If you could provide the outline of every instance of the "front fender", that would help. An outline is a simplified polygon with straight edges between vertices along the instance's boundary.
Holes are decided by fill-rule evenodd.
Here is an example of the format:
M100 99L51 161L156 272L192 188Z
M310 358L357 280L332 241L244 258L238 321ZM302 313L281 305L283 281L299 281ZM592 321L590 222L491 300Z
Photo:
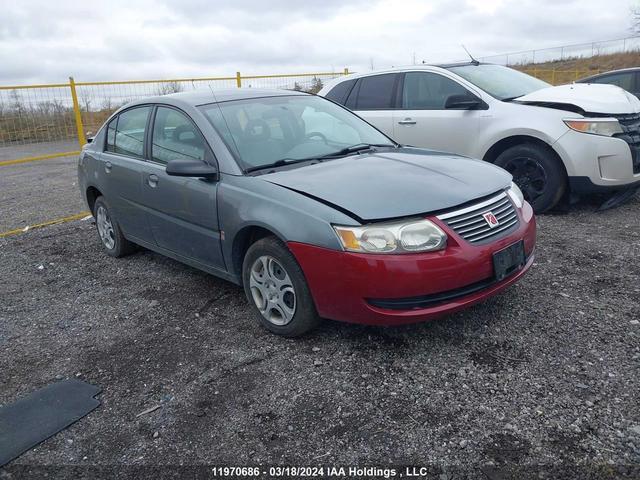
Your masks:
M223 254L226 264L233 270L233 245L238 233L247 227L255 226L268 230L285 242L299 242L335 250L342 248L331 224L359 225L354 219L324 204L281 186L273 184L258 177L233 176L225 175L218 189L218 211L221 233Z

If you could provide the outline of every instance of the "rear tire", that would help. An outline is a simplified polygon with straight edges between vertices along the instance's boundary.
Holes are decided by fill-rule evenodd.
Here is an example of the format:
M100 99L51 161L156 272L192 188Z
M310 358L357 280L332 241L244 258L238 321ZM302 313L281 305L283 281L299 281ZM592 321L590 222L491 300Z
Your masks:
M525 198L532 206L536 213L542 213L555 207L562 198L567 189L567 176L559 158L549 147L545 147L531 143L525 143L508 148L497 157L494 163L508 171L513 175L513 180L523 192Z
M259 323L273 333L287 337L294 337L302 335L316 327L321 321L315 309L315 305L302 270L292 253L279 239L270 236L261 239L250 246L244 258L242 270L245 294Z
M104 251L110 256L118 258L131 254L136 250L136 245L126 239L122 233L121 229L113 215L113 212L105 198L101 196L96 199L93 208L93 212L99 237Z

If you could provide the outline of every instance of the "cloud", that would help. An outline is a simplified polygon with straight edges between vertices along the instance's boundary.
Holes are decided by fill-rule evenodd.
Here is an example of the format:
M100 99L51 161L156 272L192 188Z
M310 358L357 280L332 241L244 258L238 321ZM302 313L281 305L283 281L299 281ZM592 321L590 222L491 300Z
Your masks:
M327 0L316 2L281 0L222 0L214 2L207 0L152 0L79 3L71 0L45 1L23 0L4 4L0 25L0 84L63 81L70 75L85 81L119 79L232 75L238 70L246 74L287 73L349 69L357 71L411 63L413 59L437 62L465 58L462 43L478 57L499 53L628 36L630 0L612 0L603 8L602 0L572 0L560 2L552 0L459 0L403 1Z

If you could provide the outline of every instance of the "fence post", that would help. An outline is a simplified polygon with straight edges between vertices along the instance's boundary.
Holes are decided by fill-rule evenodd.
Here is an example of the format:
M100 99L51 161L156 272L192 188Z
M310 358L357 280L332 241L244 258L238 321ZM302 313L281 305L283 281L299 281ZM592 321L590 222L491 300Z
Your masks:
M345 67L344 69L344 73L345 77L347 75L349 75L349 71L348 67Z
M555 85L555 76L556 70L554 69L552 69L552 73L551 84L554 85Z
M72 98L75 121L77 131L78 141L81 149L87 142L84 131L81 114L76 91L76 86L73 77L69 77L69 84Z
M236 72L236 79L237 87L240 88L241 88L242 85L241 80L241 74L240 72Z

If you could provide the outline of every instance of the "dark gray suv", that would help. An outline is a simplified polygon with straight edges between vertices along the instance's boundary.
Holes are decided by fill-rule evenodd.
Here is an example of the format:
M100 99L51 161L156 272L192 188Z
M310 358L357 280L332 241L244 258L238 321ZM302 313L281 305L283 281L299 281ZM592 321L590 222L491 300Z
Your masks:
M353 322L390 325L426 320L471 305L517 281L532 264L535 241L535 221L532 210L507 172L485 162L398 145L362 119L327 99L297 92L242 89L232 91L179 93L130 103L115 113L81 152L78 169L80 190L93 214L104 250L113 257L125 256L140 245L243 286L258 320L273 333L290 336L300 335L316 325L321 317Z

